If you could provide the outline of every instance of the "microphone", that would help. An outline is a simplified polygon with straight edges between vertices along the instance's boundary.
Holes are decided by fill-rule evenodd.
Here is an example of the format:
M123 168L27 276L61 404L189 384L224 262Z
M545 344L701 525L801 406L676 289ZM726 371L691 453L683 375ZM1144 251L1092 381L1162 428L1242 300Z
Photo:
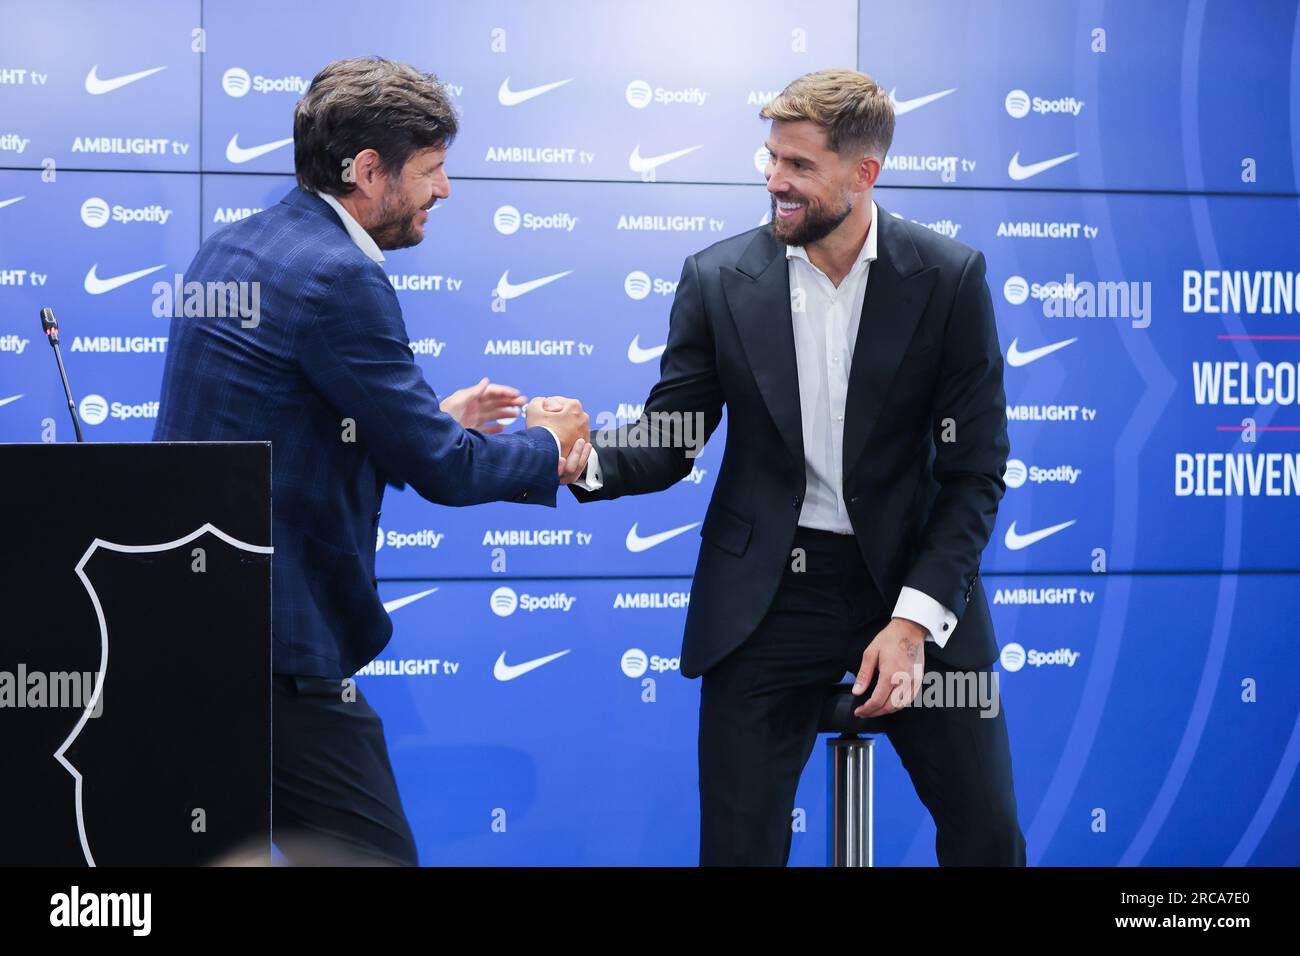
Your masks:
M59 334L58 323L51 308L41 308L40 315L42 328L54 351L69 409L73 422L77 442L83 442L84 440L74 401L59 346Z

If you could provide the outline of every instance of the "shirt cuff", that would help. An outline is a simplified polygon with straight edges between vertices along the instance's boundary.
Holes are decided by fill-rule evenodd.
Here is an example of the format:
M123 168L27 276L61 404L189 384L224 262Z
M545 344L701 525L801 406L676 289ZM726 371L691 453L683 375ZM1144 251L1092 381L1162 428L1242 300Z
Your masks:
M925 628L928 633L926 639L943 648L954 632L957 624L956 615L943 605L928 595L916 589L904 586L901 591L892 616L910 620Z
M565 457L563 451L561 443L557 433L549 426L542 425L541 427L545 428L552 436L556 442L557 452L560 458Z
M593 445L590 453L585 474L583 478L572 483L581 489L592 492L600 490L603 486L597 451Z

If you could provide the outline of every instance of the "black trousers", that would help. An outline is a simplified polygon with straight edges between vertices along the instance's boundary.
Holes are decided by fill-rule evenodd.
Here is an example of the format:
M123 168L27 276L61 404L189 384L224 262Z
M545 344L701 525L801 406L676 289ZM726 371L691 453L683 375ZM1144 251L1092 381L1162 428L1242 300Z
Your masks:
M416 844L400 800L383 733L382 721L355 685L347 695L340 680L279 675L272 677L273 692L272 839L289 862L296 865L418 865Z
M801 571L792 557L771 608L747 642L702 676L698 747L701 818L700 865L785 865L789 858L796 787L815 743L821 707L828 690L858 672L865 648L892 616L872 582L853 536L799 528L794 542L807 564ZM980 706L905 707L879 720L936 826L936 850L940 865L1026 865L1025 841L1018 823L1006 722L999 703L996 717L981 716ZM927 641L925 671L943 675L948 669L929 652L935 645Z

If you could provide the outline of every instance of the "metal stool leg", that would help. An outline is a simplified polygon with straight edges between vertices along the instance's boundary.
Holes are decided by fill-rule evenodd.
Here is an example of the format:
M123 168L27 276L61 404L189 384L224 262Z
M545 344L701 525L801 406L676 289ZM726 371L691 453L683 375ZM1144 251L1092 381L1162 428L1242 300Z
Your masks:
M873 865L874 769L874 738L844 734L828 741L829 865L833 867L860 867Z

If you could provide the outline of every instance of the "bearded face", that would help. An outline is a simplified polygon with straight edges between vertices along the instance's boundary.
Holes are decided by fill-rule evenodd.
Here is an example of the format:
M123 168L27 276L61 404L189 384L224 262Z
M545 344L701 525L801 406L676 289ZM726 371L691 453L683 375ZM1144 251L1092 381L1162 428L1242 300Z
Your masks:
M806 246L825 238L845 220L852 211L852 193L847 191L838 196L838 200L834 206L828 206L820 200L788 190L780 194L771 194L772 229L775 236L782 243L793 246Z

